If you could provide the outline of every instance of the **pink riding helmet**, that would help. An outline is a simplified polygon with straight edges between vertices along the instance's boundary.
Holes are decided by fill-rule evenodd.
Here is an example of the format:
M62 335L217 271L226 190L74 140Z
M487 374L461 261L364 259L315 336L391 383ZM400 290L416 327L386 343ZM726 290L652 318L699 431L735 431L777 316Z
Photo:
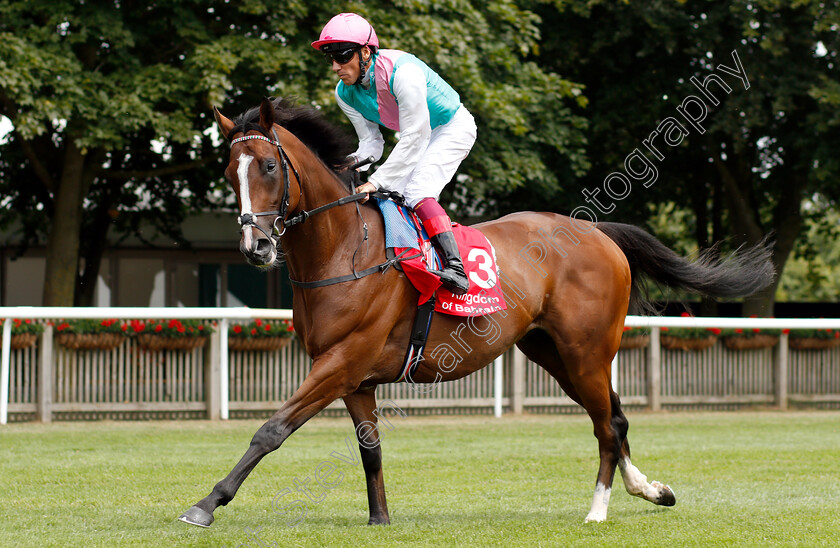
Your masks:
M321 32L319 40L314 41L311 45L316 49L320 50L325 44L342 43L354 43L363 46L369 45L379 48L379 42L375 32L371 24L364 18L354 13L340 13L332 18L324 27Z

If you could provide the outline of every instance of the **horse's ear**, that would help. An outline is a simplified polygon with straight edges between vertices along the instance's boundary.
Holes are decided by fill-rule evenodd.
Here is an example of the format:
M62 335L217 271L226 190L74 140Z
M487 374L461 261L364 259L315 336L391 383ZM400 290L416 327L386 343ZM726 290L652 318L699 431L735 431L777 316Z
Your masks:
M274 123L274 106L271 99L263 97L260 107L260 126L269 131L270 131Z
M213 109L214 115L216 122L220 129L223 136L227 138L235 125L233 121L229 119L222 115L218 109L214 105Z

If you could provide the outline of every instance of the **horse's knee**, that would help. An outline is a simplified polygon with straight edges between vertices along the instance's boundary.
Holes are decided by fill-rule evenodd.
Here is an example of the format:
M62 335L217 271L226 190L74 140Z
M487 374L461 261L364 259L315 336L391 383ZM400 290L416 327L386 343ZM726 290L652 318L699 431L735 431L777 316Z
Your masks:
M254 435L251 441L250 446L264 454L270 453L278 448L289 435L288 429L283 425L271 420L267 421Z

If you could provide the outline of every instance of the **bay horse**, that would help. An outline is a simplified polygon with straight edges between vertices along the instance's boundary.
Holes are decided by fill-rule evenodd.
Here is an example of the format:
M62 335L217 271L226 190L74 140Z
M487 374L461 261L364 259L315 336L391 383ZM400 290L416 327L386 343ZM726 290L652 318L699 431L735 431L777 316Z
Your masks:
M215 121L232 146L225 175L237 197L242 228L240 248L250 264L270 268L282 252L293 284L293 309L295 330L312 361L311 371L287 402L255 433L244 456L210 493L179 517L183 522L206 527L214 521L213 511L232 500L241 484L262 458L279 447L294 432L333 401L342 397L356 429L366 481L371 524L389 524L377 429L359 427L378 423L375 388L399 376L419 295L403 274L392 267L380 272L377 266L386 262L382 217L375 205L360 204L340 176L350 149L346 139L314 109L268 99L231 121L214 108ZM617 466L629 493L661 506L676 504L671 487L648 479L631 461L627 435L628 425L617 394L611 389L611 360L618 350L631 297L641 300L640 279L643 274L662 284L717 297L745 296L766 287L774 277L767 244L741 250L724 262L705 255L693 263L679 256L643 230L629 225L578 220L553 213L521 212L475 226L494 246L508 309L471 319L439 314L432 321L425 357L410 380L415 383L434 383L459 379L486 366L514 344L557 381L565 393L584 408L593 422L600 458L595 490L587 522L604 522ZM335 279L348 280L321 286L316 282Z

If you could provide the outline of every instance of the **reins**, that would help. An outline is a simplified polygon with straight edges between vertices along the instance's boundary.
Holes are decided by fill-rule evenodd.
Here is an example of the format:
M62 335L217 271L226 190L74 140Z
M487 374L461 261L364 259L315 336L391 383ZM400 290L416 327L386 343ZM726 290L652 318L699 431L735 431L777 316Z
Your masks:
M289 165L294 174L302 193L302 187L300 175L285 151L273 127L271 129L274 140L264 135L246 135L231 140L230 145L249 140L263 140L277 147L284 180L284 189L280 210L242 214L237 219L243 229L247 227L258 228L270 241L275 242L274 236L281 237L289 227L303 223L313 216L339 206L358 202L366 198L366 193L351 194L329 203L285 219L289 204ZM351 274L310 282L299 281L289 278L292 284L305 289L327 286L362 278L378 272L384 272L401 261L419 257L422 254L406 257L407 249L398 255L376 266L357 272L355 268L355 259ZM392 200L400 205L405 205L405 198L397 192L377 191L368 194L376 198ZM276 215L271 235L256 223L256 217ZM371 161L371 157L350 167L354 169ZM230 135L245 130L239 126L230 131ZM367 224L364 223L364 243L368 238ZM279 220L283 226L282 232L276 227ZM252 128L260 130L263 128Z

